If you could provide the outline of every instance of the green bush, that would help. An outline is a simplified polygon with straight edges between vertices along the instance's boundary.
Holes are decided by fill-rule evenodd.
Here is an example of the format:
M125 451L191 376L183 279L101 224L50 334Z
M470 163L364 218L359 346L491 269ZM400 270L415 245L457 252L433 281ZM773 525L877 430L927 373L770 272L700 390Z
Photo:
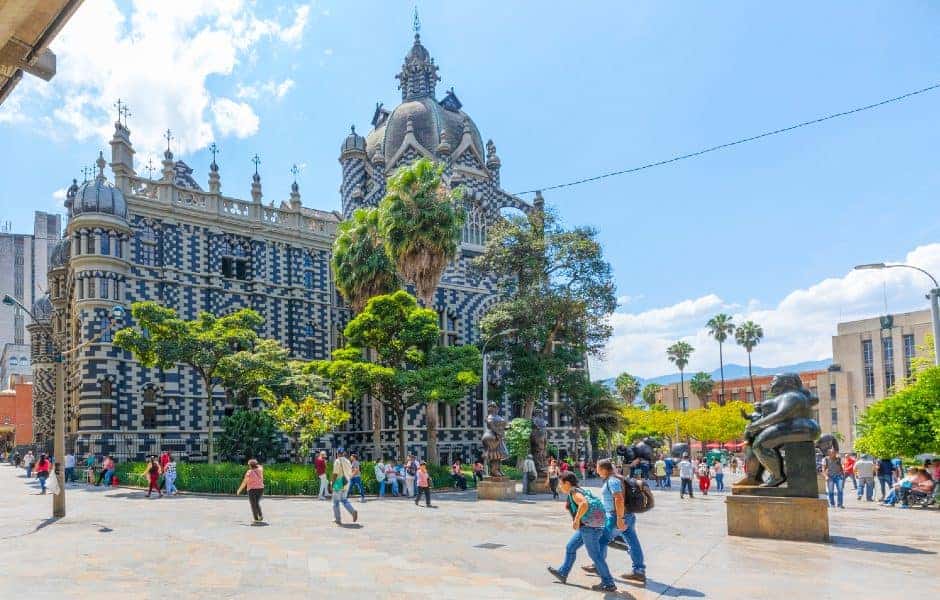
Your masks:
M234 494L241 482L247 467L236 463L218 463L214 464L178 462L176 467L177 475L175 485L180 490L198 493L213 493ZM275 495L319 495L319 482L314 466L306 464L275 463L264 466L266 494ZM145 486L147 481L144 475L146 462L124 462L116 464L116 474L122 484ZM429 465L433 489L447 489L452 487L450 467ZM377 494L379 486L375 478L374 462L361 462L362 478L366 493ZM521 473L515 467L503 466L503 474L515 480L521 480ZM470 468L464 471L469 489L476 486ZM331 477L332 461L328 461L327 476Z

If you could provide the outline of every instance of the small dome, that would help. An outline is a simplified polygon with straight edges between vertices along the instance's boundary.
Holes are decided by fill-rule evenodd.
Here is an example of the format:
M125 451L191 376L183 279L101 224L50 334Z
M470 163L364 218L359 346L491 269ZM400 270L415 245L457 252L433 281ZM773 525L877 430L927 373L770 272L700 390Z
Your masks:
M48 292L37 299L33 304L31 308L31 311L35 319L39 321L49 321L52 315L53 308Z
M355 132L355 127L351 126L351 131L342 144L341 151L343 153L351 151L365 151L366 147L366 140Z
M76 192L71 209L70 216L76 216L87 213L101 213L112 214L123 219L127 219L127 206L123 192L109 183L104 176L104 170L105 162L103 156L100 152L97 164L100 171L94 180L83 183Z
M69 238L64 238L56 243L50 254L49 261L49 265L50 269L54 269L64 267L67 263L70 257L70 252L71 244Z

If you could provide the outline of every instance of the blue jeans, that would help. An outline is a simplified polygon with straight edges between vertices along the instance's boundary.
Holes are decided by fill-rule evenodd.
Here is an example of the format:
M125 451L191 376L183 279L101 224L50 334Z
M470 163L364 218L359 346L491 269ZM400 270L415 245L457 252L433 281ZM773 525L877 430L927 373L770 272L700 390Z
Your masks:
M386 486L387 484L391 488L391 492L394 496L398 496L399 494L397 482L397 479L390 480L386 479L380 482L380 489L379 496L384 498Z
M892 489L893 481L893 477L889 474L887 475L879 475L879 481L881 498L883 501L886 497L886 491L890 491Z
M874 486L874 482L872 477L859 477L858 482L857 495L858 499L862 498L864 492L867 501L873 501Z
M46 483L48 476L48 474L41 474L36 478L38 478L40 485L41 489L41 493L46 493Z
M75 467L66 467L64 470L64 480L66 483L75 481Z
M608 516L606 527L607 535L606 542L603 547L604 556L606 561L607 549L607 544L618 537L621 537L628 546L631 559L633 572L639 574L645 574L645 570L644 557L641 545L636 532L636 514L626 513L624 520L627 528L620 532L616 528L616 516Z
M670 488L671 490L671 478L672 474L671 471L667 471L667 473L665 477L663 482L665 488Z
M357 513L347 498L348 489L344 489L342 490L332 492L332 504L334 516L334 520L337 522L341 522L339 507L341 503L350 515L354 515Z
M687 492L690 497L694 497L692 489L692 480L689 478L680 478L681 483L680 496Z
M716 491L724 491L723 477L723 473L715 475L716 487Z
M349 493L352 493L354 486L358 488L361 498L361 500L365 500L364 490L362 482L361 476L355 476L350 479Z
M578 549L583 545L586 549L590 558L593 562L601 581L605 585L614 585L614 581L607 565L605 555L607 541L607 528L586 527L582 525L571 537L566 546L566 553L564 562L558 570L565 578L569 574L574 564Z
M827 490L830 506L836 506L836 496L837 498L839 507L843 507L843 492L844 478L840 475L830 475L827 480Z

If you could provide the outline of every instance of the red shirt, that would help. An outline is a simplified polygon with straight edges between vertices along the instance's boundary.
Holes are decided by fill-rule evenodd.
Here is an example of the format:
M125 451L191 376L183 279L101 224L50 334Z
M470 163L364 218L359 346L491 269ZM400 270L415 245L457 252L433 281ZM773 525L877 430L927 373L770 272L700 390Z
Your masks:
M563 473L568 471L569 470L569 466L567 462L562 461L560 464L560 472Z
M170 457L169 457L169 453L165 452L159 456L159 464L161 468L161 470L165 469L166 466L169 462Z
M50 469L50 462L47 460L40 460L37 464L35 470L36 474L43 473L49 474Z
M844 472L847 474L854 473L854 467L856 463L855 457L848 456L844 459L843 466Z
M326 471L326 460L319 456L315 460L315 466L316 472L318 476L325 475Z

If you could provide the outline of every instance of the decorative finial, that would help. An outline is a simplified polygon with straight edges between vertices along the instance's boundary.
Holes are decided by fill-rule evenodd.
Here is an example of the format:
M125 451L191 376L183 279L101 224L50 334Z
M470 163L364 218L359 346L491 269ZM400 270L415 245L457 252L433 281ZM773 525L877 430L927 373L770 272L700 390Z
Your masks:
M218 153L220 153L220 150L215 142L212 142L208 148L208 149L212 155L212 162L210 165L210 169L214 171L218 171L218 166L216 162L216 158Z
M145 168L148 172L148 176L150 180L153 180L152 176L154 171L159 170L153 165L152 158L148 158L148 162L146 167Z
M351 133L354 134L355 134L355 124L351 125Z
M123 114L123 106L127 106L122 103L120 97L116 101L113 106L117 108L117 123L120 124L121 122L121 118Z
M85 166L81 170L81 171L83 175L83 183L86 183L90 174L93 173L93 169L90 167Z
M294 179L294 183L296 183L297 176L300 172L300 168L295 164L293 164L291 169L290 170L291 174L292 174Z
M127 117L132 116L132 114L129 110L129 106L125 103L123 107L119 111L119 117L122 113L124 118L123 127L127 130ZM119 122L120 124L120 117Z
M260 175L258 170L261 160L258 154L257 153L252 157L251 161L255 166L255 171L254 175L256 176Z
M413 13L413 30L415 34L415 40L419 40L421 25L417 7L415 5Z
M103 156L103 151L99 151L99 156L96 162L99 172L97 178L101 180L105 179L104 173L104 169L107 164Z
M172 155L170 145L171 140L174 138L170 129L167 129L163 137L167 142L167 147L166 154L169 159Z

